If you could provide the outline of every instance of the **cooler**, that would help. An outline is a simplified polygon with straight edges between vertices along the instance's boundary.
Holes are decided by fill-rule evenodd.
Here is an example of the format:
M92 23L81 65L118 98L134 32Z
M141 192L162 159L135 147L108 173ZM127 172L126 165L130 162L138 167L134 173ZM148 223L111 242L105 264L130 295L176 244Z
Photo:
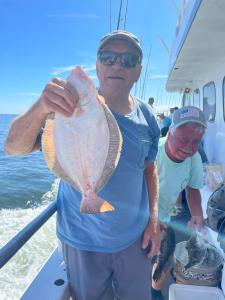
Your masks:
M191 285L175 284L171 284L169 290L169 300L224 300L225 298L223 293L220 289L216 287L198 286Z

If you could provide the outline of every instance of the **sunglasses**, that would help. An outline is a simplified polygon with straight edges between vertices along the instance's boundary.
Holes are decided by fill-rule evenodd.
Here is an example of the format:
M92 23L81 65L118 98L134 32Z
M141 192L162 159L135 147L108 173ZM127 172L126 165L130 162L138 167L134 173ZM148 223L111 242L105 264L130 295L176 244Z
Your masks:
M137 64L141 63L141 57L137 54L126 52L120 53L112 51L100 51L102 52L98 52L98 58L101 64L109 66L113 66L116 62L119 57L120 59L120 65L125 68L134 68Z

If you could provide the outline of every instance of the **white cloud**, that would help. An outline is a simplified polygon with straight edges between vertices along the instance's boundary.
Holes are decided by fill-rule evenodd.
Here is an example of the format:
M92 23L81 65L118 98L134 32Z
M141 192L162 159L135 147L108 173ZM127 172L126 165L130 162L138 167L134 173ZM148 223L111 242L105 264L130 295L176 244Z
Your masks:
M150 79L164 79L168 77L168 75L162 75L164 74L160 75L154 75L150 76Z
M63 67L56 68L55 67L53 71L49 73L50 75L55 76L59 75L65 72L70 71L76 66L74 65L71 66Z
M95 71L96 70L96 66L94 65L81 65L81 66L84 70L84 71L88 73L91 72Z
M50 14L49 13L48 18L61 18L61 19L65 18L69 18L84 19L96 19L101 18L97 15L93 14Z
M17 95L22 96L28 97L32 96L33 97L37 97L41 95L41 93L31 92L18 92Z
M65 72L69 72L77 65L73 65L69 66L56 68L51 72L49 74L53 76L57 76ZM90 75L91 73L95 72L95 65L81 65L81 66L84 70L84 71ZM94 76L93 74L92 76Z

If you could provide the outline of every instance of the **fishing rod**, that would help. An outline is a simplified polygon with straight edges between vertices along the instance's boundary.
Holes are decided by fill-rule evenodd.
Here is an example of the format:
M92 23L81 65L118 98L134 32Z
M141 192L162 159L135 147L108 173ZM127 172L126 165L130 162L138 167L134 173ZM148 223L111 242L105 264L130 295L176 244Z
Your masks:
M125 31L126 23L127 16L128 6L128 0L126 2L125 16L124 19L124 29Z
M112 25L111 27L112 23L112 2L113 1L109 0L109 32L113 31L112 30Z
M166 43L162 37L159 36L157 37L160 42L165 49L168 54L169 55L170 55L171 49L170 48Z
M145 72L143 84L142 86L141 99L143 99L144 90L145 88L147 75L149 63L150 59L152 46L150 46L150 48L148 58Z
M118 30L120 26L118 25L120 25L121 17L121 12L122 8L123 0L121 0L120 3L119 13L118 17L117 26L117 30Z

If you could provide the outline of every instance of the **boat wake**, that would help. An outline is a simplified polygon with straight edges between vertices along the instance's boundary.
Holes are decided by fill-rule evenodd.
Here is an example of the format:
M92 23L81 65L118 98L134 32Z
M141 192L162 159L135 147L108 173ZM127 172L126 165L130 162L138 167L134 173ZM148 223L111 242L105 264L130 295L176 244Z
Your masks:
M18 300L25 289L36 275L50 254L57 245L57 239L55 233L55 216L53 216L25 245L0 271L0 300L7 300L9 299L14 300ZM58 180L55 180L50 191L43 195L40 207L25 209L4 209L0 210L0 248L6 243L36 216L44 210L53 199L54 201L58 186Z

